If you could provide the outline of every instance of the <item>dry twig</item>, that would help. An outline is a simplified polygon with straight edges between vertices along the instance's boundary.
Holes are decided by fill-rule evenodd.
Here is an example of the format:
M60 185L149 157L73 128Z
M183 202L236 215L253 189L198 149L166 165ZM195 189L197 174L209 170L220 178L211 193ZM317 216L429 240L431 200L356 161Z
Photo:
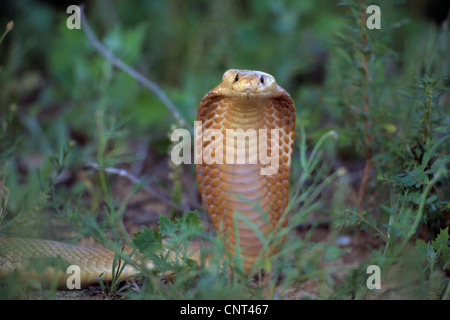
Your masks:
M145 87L154 93L163 103L173 115L178 123L182 127L189 128L192 133L193 129L189 127L186 120L179 112L174 104L157 84L126 64L118 58L99 41L92 31L89 25L86 17L84 13L84 7L80 5L81 9L81 14L82 28L89 40L96 50L100 53L115 66L128 74Z
M368 87L370 80L369 70L367 60L364 52L361 52L361 66L364 71L363 86L363 110L366 115L366 119L364 125L364 140L366 145L365 158L365 165L358 195L357 201L359 210L362 210L363 206L364 198L366 192L367 186L369 180L370 174L373 164L373 152L372 147L373 139L371 135L368 131L371 124L369 118L369 114L370 110L369 106ZM365 25L366 18L366 14L365 9L361 9L361 24ZM361 42L362 46L365 46L367 42L367 38L365 33L363 31ZM364 2L363 8L366 7Z
M104 172L120 176L124 178L135 184L142 184L142 188L146 191L156 196L172 207L178 210L183 211L189 211L190 209L185 206L181 206L167 198L167 197L161 194L147 185L144 184L142 180L123 169L113 168L101 168L97 163L89 162L86 166L95 170Z

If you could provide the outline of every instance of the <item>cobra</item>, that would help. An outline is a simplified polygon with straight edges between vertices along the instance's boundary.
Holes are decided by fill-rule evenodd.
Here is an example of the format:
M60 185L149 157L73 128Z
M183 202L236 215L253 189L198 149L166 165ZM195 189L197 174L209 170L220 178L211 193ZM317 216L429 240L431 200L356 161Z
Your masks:
M197 179L202 200L215 228L222 234L230 251L234 254L238 248L243 258L245 271L249 272L259 256L263 247L261 235L266 235L278 224L284 227L288 221L283 214L288 203L289 191L289 178L291 159L294 143L296 116L294 102L286 91L277 85L274 77L264 72L232 69L224 73L221 84L207 93L198 107L197 120L201 121L203 132L212 129L220 130L225 139L222 149L226 157L241 153L251 155L266 146L269 153L276 152L280 163L277 171L272 174L261 174L261 169L268 169L269 164L258 163L230 164L209 164L205 161L197 166ZM268 142L263 139L249 139L244 145L235 144L233 139L228 141L227 130L267 130L269 139L279 138L275 143L264 146ZM279 137L272 137L271 133L273 129L278 129ZM210 145L212 140L203 141L204 150ZM237 219L237 212L241 218ZM263 216L267 213L267 219Z
M265 72L231 69L224 73L221 84L207 93L201 101L198 109L197 118L202 124L200 130L217 129L225 136L227 129L257 130L267 129L269 139L275 140L276 149L268 145L267 152L279 160L278 170L271 174L262 175L260 171L270 165L262 163L246 163L220 164L203 161L197 165L197 179L203 204L211 219L213 225L223 238L229 251L233 254L240 252L245 270L249 273L260 255L263 247L261 236L265 236L277 225L284 227L287 222L285 212L289 195L289 176L294 142L296 113L294 103L288 93L276 84L275 78ZM60 257L80 268L82 287L91 284L101 273L104 280L111 280L114 252L108 250L67 244L50 240L32 239L0 238L0 278L4 278L16 269L30 277L46 281L55 277L61 288L66 284L67 274L49 268L41 275L26 270L29 259L38 256ZM243 151L250 154L268 142L263 139L250 139L243 144L230 144L226 138L222 145L224 154L236 154ZM124 278L137 272L132 266L127 265L120 276ZM213 141L203 140L202 148L207 148ZM279 129L279 135L271 135L271 129Z

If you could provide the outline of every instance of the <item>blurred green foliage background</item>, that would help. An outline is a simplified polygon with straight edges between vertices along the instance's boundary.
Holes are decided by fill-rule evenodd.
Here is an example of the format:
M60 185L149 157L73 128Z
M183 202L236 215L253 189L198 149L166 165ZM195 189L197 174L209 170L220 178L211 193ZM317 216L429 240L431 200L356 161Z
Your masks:
M333 47L336 43L336 34L345 22L346 8L333 1L147 1L131 4L125 1L100 1L86 2L86 13L95 33L116 56L160 85L189 120L194 120L199 101L207 91L220 82L223 72L230 68L262 70L275 76L278 83L292 95L297 105L299 119L312 129L325 128L342 119L341 111L328 101L330 92L327 80L332 79L335 71ZM13 102L29 120L38 119L42 130L60 130L57 136L61 139L79 134L88 140L95 134L92 115L97 103L104 104L104 108L132 118L133 124L129 125L130 134L145 135L150 138L168 130L173 118L157 99L126 74L114 70L106 60L93 50L82 30L69 30L66 26L68 1L2 1L0 22L3 27L9 21L14 19L14 30L3 41L0 54L2 64L1 81L2 110ZM389 72L384 80L387 89L391 74L401 74L403 78L396 78L396 88L415 84L415 80L427 66L422 58L428 54L425 40L439 27L432 19L443 21L427 13L433 5L439 6L439 2L412 1L407 4L384 3L382 7L382 30L372 31L375 36L388 38L387 45L397 54L383 61ZM37 148L48 146L49 142L42 141L31 145ZM439 15L445 13L445 5L441 5Z

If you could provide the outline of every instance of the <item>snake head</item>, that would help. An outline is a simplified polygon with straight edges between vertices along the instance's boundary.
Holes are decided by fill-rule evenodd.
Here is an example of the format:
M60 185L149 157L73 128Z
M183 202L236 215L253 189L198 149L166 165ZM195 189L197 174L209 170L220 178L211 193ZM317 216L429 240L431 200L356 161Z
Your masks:
M238 97L242 96L247 98L252 97L258 97L260 96L266 98L277 93L278 88L274 77L267 73L259 71L255 71L234 69L230 69L224 73L222 80L222 88L231 96Z

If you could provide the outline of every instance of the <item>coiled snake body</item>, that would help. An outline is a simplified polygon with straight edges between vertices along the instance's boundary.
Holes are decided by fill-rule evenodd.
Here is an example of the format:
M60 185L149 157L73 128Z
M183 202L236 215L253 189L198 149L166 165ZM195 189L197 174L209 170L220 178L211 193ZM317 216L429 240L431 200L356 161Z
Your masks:
M201 123L195 130L202 132L204 136L200 146L203 151L203 160L197 164L197 178L204 207L210 216L214 226L223 236L229 250L234 254L238 248L243 258L245 271L249 271L263 248L261 238L277 224L284 226L287 222L283 214L288 203L289 177L291 157L293 148L296 113L293 101L287 92L277 85L273 76L263 72L231 69L224 73L222 83L206 94L198 108L197 120ZM16 268L26 274L27 260L38 255L59 256L80 268L82 285L86 285L103 273L102 278L110 281L114 253L109 250L70 245L48 240L0 238L0 278L4 278ZM43 275L28 274L28 276L47 280L58 276L57 281L63 288L67 274L48 269ZM229 129L241 129L248 137L244 143L235 142L234 136L228 136ZM211 139L208 135L208 129L214 129L222 136L222 140ZM129 264L121 275L125 277L136 272ZM244 161L238 159L241 154L245 155ZM250 160L257 153L256 162ZM266 136L261 136L259 132L265 132Z

